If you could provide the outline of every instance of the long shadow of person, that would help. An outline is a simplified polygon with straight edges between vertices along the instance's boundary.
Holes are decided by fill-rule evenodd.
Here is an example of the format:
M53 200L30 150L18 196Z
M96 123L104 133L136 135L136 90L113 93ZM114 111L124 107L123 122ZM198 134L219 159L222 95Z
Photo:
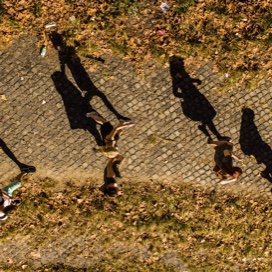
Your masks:
M265 178L272 183L272 150L270 146L262 140L257 127L254 122L255 115L253 110L249 108L242 108L242 116L240 132L240 137L239 142L242 150L244 154L250 156L250 155L254 156L258 164L265 164L265 170L261 171L261 176Z
M210 132L215 135L218 140L229 140L230 138L221 135L216 128L213 121L216 115L216 111L206 98L196 87L193 83L201 84L201 80L193 78L187 73L184 66L184 62L183 58L176 56L172 56L169 61L170 67L170 72L172 79L173 93L175 97L181 98L181 104L182 110L185 116L192 120L201 123L198 127L210 140L211 136ZM209 133L208 128L210 131Z
M57 71L52 74L51 77L55 85L56 89L61 96L63 100L64 105L71 129L82 129L86 130L91 133L94 137L98 145L102 145L103 143L99 132L96 127L96 123L92 119L85 117L88 112L94 111L91 106L88 99L82 95L82 94L67 77L63 72Z
M107 96L94 85L89 75L82 64L80 58L76 53L74 46L68 46L65 42L61 34L56 32L52 32L49 37L52 42L54 47L58 50L59 58L60 63L62 72L66 73L65 72L65 66L67 66L71 72L72 75L78 87L83 94L86 99L90 102L94 96L98 96L103 102L108 109L119 119L129 119L122 115L116 110L108 99ZM104 60L100 58L95 59L102 61Z
M29 173L30 172L36 172L36 168L33 166L25 164L19 161L12 151L10 149L2 139L0 137L0 146L5 154L18 166L21 172Z

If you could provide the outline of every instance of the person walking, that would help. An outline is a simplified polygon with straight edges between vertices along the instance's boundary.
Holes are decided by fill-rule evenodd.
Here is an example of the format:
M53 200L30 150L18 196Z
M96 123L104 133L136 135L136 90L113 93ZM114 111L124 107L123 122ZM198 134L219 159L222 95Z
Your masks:
M119 139L122 132L125 128L133 127L135 125L130 119L122 120L124 119L119 119L119 123L117 126L113 127L111 123L94 111L87 113L86 116L93 119L97 124L101 125L100 131L102 139L102 145L97 148L93 148L95 152L100 153L109 158L115 158L117 155L122 162L124 156L120 155L118 148L117 143Z
M121 132L126 128L133 127L135 124L129 119L124 120L119 118L119 124L114 127L111 123L94 111L93 111L86 114L87 117L92 118L95 122L101 126L100 130L102 141L102 145L94 149L95 152L103 154L105 157L110 158L104 171L104 183L100 189L105 194L110 196L119 195L123 193L119 190L117 185L116 178L122 178L119 170L119 166L125 157L119 153L117 142L119 140Z
M216 164L213 170L216 174L221 180L221 184L225 184L236 181L241 174L242 174L242 170L240 167L234 166L233 165L233 159L240 161L240 159L233 154L233 145L231 142L223 140L221 141L213 141L213 140L209 138L208 140L208 144L216 146L215 147L215 153L214 157L215 163Z
M119 190L119 187L116 181L116 178L121 178L121 176L118 168L116 167L122 160L123 159L121 155L118 155L114 158L110 158L104 171L104 183L100 189L104 194L111 196L117 195L121 195L122 193L123 192Z
M9 210L19 205L20 203L20 199L16 198L13 198L13 194L20 186L21 188L21 182L22 178L28 174L27 172L21 172L12 182L0 190L0 220L2 221L7 219L8 217L7 213L8 213Z

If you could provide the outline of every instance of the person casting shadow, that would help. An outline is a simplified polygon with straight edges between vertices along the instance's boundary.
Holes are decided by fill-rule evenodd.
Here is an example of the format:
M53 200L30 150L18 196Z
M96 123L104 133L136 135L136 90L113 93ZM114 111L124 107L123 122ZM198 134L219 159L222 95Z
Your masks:
M254 122L255 115L253 110L249 108L242 108L242 116L240 132L240 137L239 142L242 150L244 154L250 156L254 156L258 164L265 164L265 170L261 171L261 176L265 178L272 183L272 150L270 146L262 140L257 127Z
M3 139L0 138L0 146L5 154L19 167L20 171L26 173L35 172L36 170L37 169L33 166L25 164L19 161L14 154L6 144Z
M199 128L211 141L211 136L210 132L215 135L218 140L230 140L230 138L221 135L216 128L213 121L216 115L216 111L203 94L195 87L194 83L201 84L201 80L193 78L187 73L184 66L184 62L183 58L176 56L172 56L169 61L170 65L170 72L172 79L173 93L175 97L181 98L181 104L182 110L185 116L194 121L200 122ZM209 133L208 128L210 131Z
M71 129L83 129L89 131L94 137L98 145L102 145L102 139L99 132L96 127L96 122L91 119L86 117L86 114L91 111L93 111L88 99L82 95L82 94L67 77L63 72L57 71L52 74L51 77L55 85L56 89L61 96L63 100L64 105L70 125Z
M52 32L49 36L56 50L58 50L60 64L61 66L61 71L65 74L65 66L67 66L71 72L74 79L78 87L84 95L85 99L91 101L94 96L97 96L101 98L103 102L110 111L113 112L118 119L126 119L126 117L120 114L113 106L108 99L105 94L96 87L91 80L89 75L82 64L80 58L76 53L74 46L68 46L65 42L61 34L56 32ZM101 58L95 58L98 60L103 61Z
M240 167L234 166L233 161L233 159L240 161L238 157L233 154L233 145L231 142L222 140L220 141L215 141L209 140L208 143L209 145L214 146L215 152L214 158L215 164L215 168L214 166L213 170L220 179L221 180L221 184L227 184L235 181L239 178L242 173L242 169Z
M106 195L112 196L116 195L120 195L123 193L120 190L116 181L116 178L121 178L120 172L116 166L121 162L119 161L124 159L123 158L121 155L119 155L114 158L111 158L109 159L105 169L104 170L104 183L100 188L101 191ZM120 158L118 157L121 156Z

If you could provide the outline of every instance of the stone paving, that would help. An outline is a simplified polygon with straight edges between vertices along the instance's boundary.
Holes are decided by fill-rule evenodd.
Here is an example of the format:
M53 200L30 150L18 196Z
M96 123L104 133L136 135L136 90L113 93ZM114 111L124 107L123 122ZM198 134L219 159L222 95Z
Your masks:
M74 76L71 68L65 67L65 74L61 73L57 52L53 49L49 50L48 56L44 58L39 57L39 50L33 37L21 36L7 51L0 53L0 93L6 95L7 101L0 101L2 124L0 128L0 137L15 156L19 162L36 166L38 175L63 179L69 177L94 177L101 178L107 159L94 153L92 149L96 144L94 127L89 127L88 120L83 120L85 111L93 108L116 125L118 114L132 118L138 124L132 129L128 129L120 139L120 149L126 157L126 165L122 171L124 178L134 181L145 178L156 180L189 181L212 188L221 186L212 169L214 165L213 158L214 149L207 145L207 138L198 128L199 123L185 116L181 107L181 98L174 96L171 76L168 68L159 68L146 69L144 77L138 77L132 64L111 56L102 56L105 62L94 61L96 70L90 69L88 83L95 91L89 105L83 97L85 85L79 86L82 82ZM272 183L259 175L265 168L264 163L270 168L272 140L272 121L272 82L264 78L254 90L235 89L222 93L217 92L228 80L212 70L212 63L206 62L195 69L195 77L202 81L200 85L194 84L200 93L204 95L216 112L213 122L220 133L231 137L235 147L236 155L242 159L243 176L236 184L224 185L235 190L239 188L257 195L271 196ZM3 151L0 155L1 164L0 173L1 184L19 172L17 166ZM251 108L255 115L254 119L244 118L241 111L243 107ZM261 153L257 159L255 143ZM109 109L109 102L116 111ZM2 260L7 257L4 253ZM249 139L254 139L253 144Z
M66 76L61 76L57 52L51 49L48 56L44 59L40 57L35 38L22 37L6 52L1 52L0 92L6 95L7 101L1 102L1 120L0 137L20 162L36 166L40 175L58 178L70 176L86 177L93 176L101 177L107 159L94 153L92 149L96 144L93 134L88 131L88 119L82 124L78 119L72 120L79 110L84 108L77 118L84 118L84 111L94 109L113 122L117 123L116 117L103 102L102 93L119 114L133 118L137 124L135 129L128 129L121 138L120 148L126 157L126 165L123 170L123 176L136 179L143 177L147 178L192 181L213 187L219 184L213 172L213 149L206 144L207 140L205 136L198 128L198 123L185 116L181 109L181 98L173 96L171 75L168 68L146 69L144 79L137 76L132 65L114 57L104 56L105 63L96 62L97 69L89 74L89 82L92 88L97 88L99 94L93 96L88 107L82 97L83 85L81 89L77 86L70 70L66 67ZM272 85L270 81L263 79L254 91L235 89L220 95L217 89L223 85L225 79L214 72L210 63L204 63L195 71L196 77L203 82L197 88L206 98L217 113L213 121L220 134L230 136L235 146L237 155L243 159L244 174L239 182L249 188L258 188L262 193L271 194L271 184L258 174L265 168L262 164L257 164L255 159L242 153L239 144L241 121L241 107L246 106L255 111L255 124L262 140L271 147L271 91ZM13 161L2 152L0 174L2 182L19 171ZM66 102L73 101L70 106Z

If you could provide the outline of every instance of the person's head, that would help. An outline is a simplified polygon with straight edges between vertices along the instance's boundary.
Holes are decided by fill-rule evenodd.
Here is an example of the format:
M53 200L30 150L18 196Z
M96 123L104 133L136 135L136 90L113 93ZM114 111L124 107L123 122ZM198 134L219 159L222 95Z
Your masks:
M229 173L232 177L237 179L242 173L242 169L239 167L232 167L231 171Z

